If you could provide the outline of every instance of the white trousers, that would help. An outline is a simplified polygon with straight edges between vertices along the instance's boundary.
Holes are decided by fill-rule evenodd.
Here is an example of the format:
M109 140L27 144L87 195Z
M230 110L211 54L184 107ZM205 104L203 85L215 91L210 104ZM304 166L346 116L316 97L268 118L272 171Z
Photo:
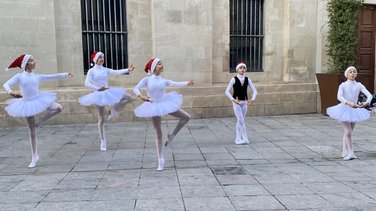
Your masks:
M237 119L236 128L236 140L241 141L239 140L246 141L247 143L248 139L245 124L244 120L247 112L248 104L247 106L247 101L240 101L240 104L233 103L233 108L235 115Z

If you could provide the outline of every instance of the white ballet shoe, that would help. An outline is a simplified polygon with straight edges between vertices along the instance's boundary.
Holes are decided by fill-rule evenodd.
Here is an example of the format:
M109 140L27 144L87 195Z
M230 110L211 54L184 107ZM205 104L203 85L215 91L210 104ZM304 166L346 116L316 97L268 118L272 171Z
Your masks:
M118 112L114 109L111 109L109 112L109 114L107 118L107 121L109 121L113 119L114 119L119 116Z
M32 160L28 167L30 168L34 168L35 167L38 160L39 160L39 156L37 155L33 158L32 159Z
M350 152L346 149L344 149L341 154L342 159L343 158L346 157L349 153Z
M243 140L239 139L236 139L235 142L235 144L239 145L243 145L246 144Z
M158 166L157 170L160 171L162 171L164 169L164 165L165 159L163 158L159 159L158 160Z
M106 140L101 140L100 149L100 151L106 151L107 149L106 144Z
M347 161L355 159L356 158L352 157L356 155L352 155L351 153L347 155L342 159L345 161Z
M168 134L167 136L168 140L166 141L165 146L166 148L170 143L171 145L171 143L175 136L172 134Z
M353 159L357 159L357 155L356 157L355 155L352 151L352 153L350 153L351 158Z

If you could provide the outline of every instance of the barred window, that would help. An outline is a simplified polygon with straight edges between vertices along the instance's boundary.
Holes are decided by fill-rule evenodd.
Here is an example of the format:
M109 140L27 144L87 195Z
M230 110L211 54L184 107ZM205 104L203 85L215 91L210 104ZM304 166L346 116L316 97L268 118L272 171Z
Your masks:
M263 20L264 0L230 0L230 71L233 72L238 62L241 61L246 62L248 71L255 72L259 72L263 71L262 59L263 49Z
M83 59L85 75L90 67L90 56L93 51L102 51L105 55L105 66L114 69L120 69L128 67L127 36L126 11L126 0L81 0L82 26Z

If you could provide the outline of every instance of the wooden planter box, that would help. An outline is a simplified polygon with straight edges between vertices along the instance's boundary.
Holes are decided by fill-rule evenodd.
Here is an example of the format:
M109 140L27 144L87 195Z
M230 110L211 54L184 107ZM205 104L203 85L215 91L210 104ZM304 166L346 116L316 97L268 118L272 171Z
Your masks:
M320 94L321 104L321 113L325 115L327 115L326 113L326 109L339 103L337 99L337 94L339 85L343 82L347 80L343 74L341 73L337 74L323 73L316 73L316 77L318 82Z

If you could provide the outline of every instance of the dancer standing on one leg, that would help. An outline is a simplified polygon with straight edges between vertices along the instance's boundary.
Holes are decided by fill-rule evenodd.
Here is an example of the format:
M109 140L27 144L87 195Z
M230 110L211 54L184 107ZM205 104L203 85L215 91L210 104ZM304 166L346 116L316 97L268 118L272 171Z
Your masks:
M236 66L237 76L231 79L225 92L225 95L232 101L233 107L234 112L237 119L236 128L236 135L235 144L249 144L249 140L248 140L246 128L244 120L247 112L247 107L252 104L255 100L257 95L257 91L252 82L249 78L244 75L247 69L246 64L241 62ZM248 86L251 89L253 94L251 100L248 100L247 90ZM233 90L233 95L230 94L231 87Z
M100 146L100 151L105 151L107 150L105 134L105 106L114 106L110 109L107 121L108 121L118 116L118 111L127 103L131 101L131 96L127 94L125 88L119 87L108 87L108 75L125 75L136 68L132 64L128 69L115 70L103 67L104 61L104 54L101 52L93 52L91 56L91 63L96 65L88 71L85 82L85 86L90 89L94 90L94 92L87 95L83 96L79 99L79 103L85 106L96 105L98 110L98 129L101 141Z
M349 66L344 73L344 74L348 81L341 83L338 90L337 98L341 103L335 106L327 108L327 114L331 117L335 119L340 121L342 125L344 130L343 143L343 149L342 154L343 160L351 160L357 158L354 153L352 139L352 133L355 126L355 123L361 121L369 119L370 115L370 111L364 108L371 102L372 96L365 86L360 83L355 81L357 75L357 71L355 67ZM367 97L367 101L363 103L358 103L358 97L360 92L364 93Z
M180 119L172 134L168 134L165 146L171 143L176 135L189 120L191 116L186 112L180 108L183 100L181 95L175 92L166 93L165 88L169 86L181 87L194 84L193 80L182 82L175 82L170 80L164 79L161 75L164 69L163 64L161 59L156 58L150 60L145 67L145 72L151 75L142 79L134 89L134 92L141 100L146 101L134 110L136 116L141 117L151 117L152 122L157 134L156 145L158 160L158 166L157 170L163 170L164 162L162 147L163 145L162 140L161 117L167 114L171 115ZM147 96L141 95L140 90L142 87L146 87L147 92Z
M13 99L7 100L8 106L4 107L8 114L14 117L25 117L29 131L32 155L32 160L29 166L29 168L35 167L36 163L39 159L37 147L37 139L36 128L37 126L41 127L44 123L46 121L62 111L62 106L55 102L57 94L49 92L39 92L40 81L47 80L57 79L65 77L73 77L72 73L62 73L50 75L38 74L34 72L36 64L34 59L31 55L25 54L18 57L7 69L18 67L25 71L18 73L6 82L3 86L6 92L17 99ZM20 93L12 91L11 87L14 83L19 85ZM39 115L39 120L37 124L35 121L35 116L48 109L47 115Z

